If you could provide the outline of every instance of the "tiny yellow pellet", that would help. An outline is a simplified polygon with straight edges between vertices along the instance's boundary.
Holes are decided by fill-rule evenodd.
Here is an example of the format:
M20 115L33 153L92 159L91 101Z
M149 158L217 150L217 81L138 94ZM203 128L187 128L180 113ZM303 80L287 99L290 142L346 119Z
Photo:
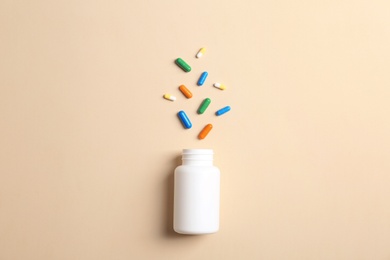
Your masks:
M169 94L165 94L163 97L168 100L173 101L177 100L176 99L176 97Z
M223 84L219 83L214 83L213 86L221 90L225 90L226 88L227 87Z
M196 58L201 58L205 52L207 50L205 48L201 48L196 55Z

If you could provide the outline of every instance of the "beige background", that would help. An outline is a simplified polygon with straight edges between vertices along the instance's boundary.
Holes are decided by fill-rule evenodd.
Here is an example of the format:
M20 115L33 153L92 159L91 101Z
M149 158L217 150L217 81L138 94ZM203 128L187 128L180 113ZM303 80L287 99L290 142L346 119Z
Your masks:
M305 1L75 1L14 1L0 0L0 259L347 259L390 259L390 23L390 5L388 1ZM180 236L172 232L172 172L180 162L181 148L214 148L215 163L222 171L221 229L217 234L205 236ZM175 115L179 109L186 110L195 127L185 131ZM194 69L189 73L182 72L173 62L178 56L184 58ZM206 114L199 116L195 111L204 97L209 97L213 100ZM214 129L204 141L195 138L206 123L214 123ZM176 88L184 83L194 92L194 98L186 101ZM224 105L232 105L232 111L222 117L214 117L213 112ZM210 74L204 87L196 87L196 80L204 69ZM199 47L207 47L207 54L199 61L194 57ZM172 93L179 98L173 103L162 99L163 93ZM210 85L218 80L229 88L221 92Z

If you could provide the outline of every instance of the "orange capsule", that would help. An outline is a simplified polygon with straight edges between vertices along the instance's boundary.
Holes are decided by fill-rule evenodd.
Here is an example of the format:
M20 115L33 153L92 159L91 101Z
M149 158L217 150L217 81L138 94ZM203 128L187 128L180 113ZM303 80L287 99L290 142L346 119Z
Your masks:
M181 85L179 88L179 89L183 94L185 96L188 98L191 98L192 97L192 93L185 87L187 86Z
M207 124L202 130L199 134L198 137L200 139L204 139L206 137L213 127L213 125L211 124Z

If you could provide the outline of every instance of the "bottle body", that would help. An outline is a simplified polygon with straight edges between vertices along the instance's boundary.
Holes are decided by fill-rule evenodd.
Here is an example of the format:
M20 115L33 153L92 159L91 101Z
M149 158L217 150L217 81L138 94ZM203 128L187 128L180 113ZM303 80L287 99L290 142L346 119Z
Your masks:
M212 165L212 150L196 149L185 149L183 152L183 165L179 166L175 169L174 200L174 229L177 233L186 234L205 234L214 233L219 230L219 215L220 193L220 172L218 168ZM202 153L208 154L203 157Z

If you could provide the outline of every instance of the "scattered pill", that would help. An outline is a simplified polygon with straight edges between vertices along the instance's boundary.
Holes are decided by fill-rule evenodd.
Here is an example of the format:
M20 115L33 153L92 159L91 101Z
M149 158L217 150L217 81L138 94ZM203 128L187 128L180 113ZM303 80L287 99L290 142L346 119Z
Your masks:
M207 50L205 48L201 48L197 54L196 53L196 58L201 58L205 52Z
M217 112L216 110L216 115L219 116L224 114L230 111L231 109L231 107L229 106L227 106L223 108L218 110Z
M188 117L184 111L180 111L179 113L178 111L178 116L183 125L186 129L188 129L192 127L192 123L190 121Z
M211 99L209 98L205 98L207 99L204 99L200 106L198 110L198 114L203 114L208 107L211 102Z
M208 72L203 72L200 77L197 83L198 86L202 86L204 83L208 75Z
M179 89L183 94L185 97L190 98L192 97L192 93L187 89L185 85L181 85L179 88Z
M214 85L213 86L219 89L224 90L226 89L226 86L224 84L218 83L214 83Z
M211 124L207 124L202 130L199 134L198 137L200 139L204 139L206 137L213 127L213 125Z
M182 70L186 72L190 72L191 71L191 67L182 59L181 58L177 58L175 61L175 62Z
M163 97L168 100L173 101L177 100L176 99L176 97L169 94L165 94Z

